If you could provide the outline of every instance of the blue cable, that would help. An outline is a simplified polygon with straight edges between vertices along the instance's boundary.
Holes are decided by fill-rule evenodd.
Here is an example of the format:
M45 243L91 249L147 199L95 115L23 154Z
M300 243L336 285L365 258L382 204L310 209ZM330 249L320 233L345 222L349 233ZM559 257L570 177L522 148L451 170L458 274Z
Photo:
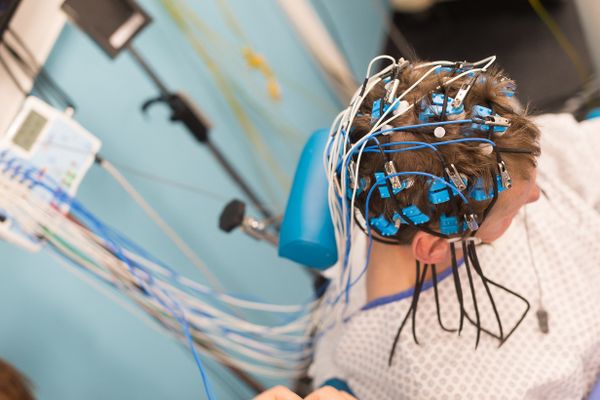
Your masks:
M494 148L496 144L492 141L484 138L464 138L462 139L457 139L434 143L418 142L393 142L387 143L382 145L382 147L389 147L397 145L412 144L422 143L421 145L400 149L383 150L386 153L397 153L406 151L417 150L429 147L437 147L445 145L458 143L469 142L477 142L486 143L492 145ZM375 146L369 146L364 149L365 152L378 152L378 148Z
M101 226L101 230L91 228L97 235L103 238L108 242L110 237L110 241L113 246L118 242L125 242L125 247L128 247L135 252L165 268L170 274L169 278L176 278L181 276L177 271L173 270L164 263L152 256L145 250L122 234L110 227L102 223L95 217L83 208L81 204L59 189L53 189L49 185L31 177L29 173L28 178L38 185L42 187L64 202L70 203L72 208L73 214L80 214L86 221L91 219L91 223L96 227ZM148 271L140 264L119 251L120 257L129 267L133 264L138 269L143 270L146 274L150 275ZM217 293L209 288L207 292L203 292L191 287L184 285L179 285L178 281L174 280L172 282L183 288L202 295L209 295ZM300 314L312 303L312 299L305 301L303 306L289 318L285 318L284 321L288 321ZM213 318L214 316L195 308L190 311ZM318 291L319 294L325 290L325 284ZM235 297L244 298L243 296L235 295ZM249 297L248 300L254 300ZM113 236L116 236L116 240Z
M485 138L461 138L459 139L453 139L444 141L428 143L426 142L413 142L416 143L421 143L427 145L436 147L445 145L449 144L467 142L481 142L488 143L495 146L495 142ZM403 144L406 142L401 141L399 142L393 142L385 143L380 146L384 147L390 147L399 144Z
M150 288L154 286L154 279L152 275L143 268L136 268L141 270L147 275L149 281L148 283L140 279L142 286L145 287L146 292L151 295L156 300L167 309L180 325L186 337L189 346L201 375L206 395L209 400L214 400L214 398L205 369L194 345L192 337L189 328L189 324L186 318L175 311L172 307L157 296L153 295ZM115 256L125 263L135 276L135 268L129 263L127 258L123 255L121 250L106 233L102 223L90 214L73 199L72 205L74 209L82 213L90 222L94 226L108 239L108 243L113 247ZM168 293L161 289L159 289L167 298L175 304L181 313L183 315L181 307Z
M381 183L379 178L372 186L368 192L365 204L365 210L366 228L369 239L369 243L367 249L367 255L365 263L361 271L353 282L348 279L346 287L344 291L337 295L331 304L335 305L344 293L348 297L348 291L357 284L366 272L370 255L372 244L372 235L370 225L368 221L368 212L370 200L374 189L378 187L378 183ZM432 174L418 171L409 171L407 172L401 172L384 176L386 180L398 176L423 176L431 178L442 183L448 187L464 201L464 203L469 203L468 199L453 185L441 178Z
M204 366L194 345L193 340L189 328L189 324L185 317L181 317L170 305L166 303L159 297L154 295L149 288L154 286L154 279L151 273L143 268L132 266L128 258L124 256L120 248L111 237L109 229L89 212L75 199L71 197L60 188L54 189L47 184L31 176L30 171L26 171L25 178L31 180L34 185L42 187L52 193L56 198L70 206L71 210L83 216L88 222L92 231L105 239L105 242L111 252L120 260L124 262L134 275L139 278L135 273L136 269L144 272L149 280L149 282L139 279L140 282L145 291L170 312L180 325L186 337L189 346L201 375L206 395L208 400L215 400L210 385ZM182 311L180 306L168 293L161 289L159 290ZM45 176L44 178L51 181Z
M466 119L464 120L442 121L403 126L390 129L377 131L360 139L354 146L355 147L350 156L348 156L343 164L344 171L348 171L348 162L358 150L360 145L366 141L373 140L379 145L382 146L376 136L395 131L401 131L424 127L442 126L446 125L457 124L472 123L473 119ZM351 232L347 229L345 238L346 246L346 250L342 264L342 276L348 266L348 256L350 252ZM435 151L437 151L434 144L417 141L408 141L404 142L397 142L395 143L416 144L420 145L416 148L423 148L428 147ZM346 197L343 193L341 200L343 205L348 205ZM346 226L350 226L349 220L351 215L349 213L345 218L347 223ZM348 290L346 290L346 302L348 302L349 298ZM350 280L350 271L348 277L348 283ZM457 143L459 139L453 142Z
M52 245L51 248L53 252L71 264L88 274L100 279L105 284L117 290L117 285L110 281L100 277L86 268L82 268L80 264L74 261ZM305 347L313 341L305 343L294 343L273 341L272 344L278 351L287 352L294 354L304 349ZM223 334L227 335L231 333L253 339L263 339L260 335L249 333L242 331L220 328ZM190 312L211 318L215 318L215 315L209 314L194 307L189 307ZM297 357L292 360L296 361L303 361L310 357L309 355L304 355L306 356ZM142 269L143 267L138 263L133 260L129 261L138 268ZM139 292L146 297L152 297L146 290ZM276 353L267 352L265 354L274 355ZM177 321L181 323L181 318ZM299 312L294 314L301 314Z
M389 132L400 131L415 129L423 127L433 127L456 124L460 124L471 123L475 121L472 119L465 119L463 120L458 120L442 121L425 123L412 125L409 125L373 132L379 134L384 134Z
M173 270L122 234L104 224L91 213L80 203L65 192L49 176L34 177L37 170L34 166L28 170L22 171L21 159L13 158L7 164L5 171L12 168L16 169L14 175L22 174L24 180L31 181L33 187L39 187L52 194L55 200L69 206L74 216L78 217L88 228L104 241L105 245L113 252L118 259L124 262L141 284L144 290L140 293L147 297L151 297L167 309L179 324L190 348L201 375L208 400L215 399L208 378L200 357L194 345L193 338L190 331L190 322L185 318L180 305L166 291L155 286L155 279L152 273L141 264L125 255L122 250L126 248L163 267L168 273L167 279L181 276ZM311 345L312 341L299 343L273 342L274 347L282 351L294 351L303 349ZM179 311L178 313L168 304L159 297L154 294L152 288L158 289ZM215 316L193 307L188 310L193 313L202 315L211 318ZM142 271L147 279L142 279L135 271ZM257 337L244 332L236 333L248 337ZM208 294L183 285L184 287L199 293ZM293 314L293 318L302 312L302 308ZM111 286L116 287L112 282L104 281ZM304 307L308 307L311 301L307 301ZM321 286L320 291L324 290L326 286ZM220 328L227 335L226 329ZM4 158L4 152L0 157ZM69 261L74 262L67 257Z
M130 269L137 269L143 271L151 280L150 284L154 287L154 277L142 265L126 256L121 250L121 246L117 242L126 242L126 247L135 248L135 251L143 254L168 270L172 276L179 276L177 272L172 270L167 266L151 256L147 252L124 236L101 222L88 211L78 202L59 189L53 189L47 184L38 180L33 179L35 184L49 191L57 198L66 203L70 203L73 214L77 216L90 225L89 228L106 242L110 246L117 257L126 263ZM175 312L171 307L159 298L153 295L152 291L147 288L141 293L145 296L154 298L172 314L180 325L193 354L195 360L197 364L201 361L199 355L193 345L193 339L190 332L189 323L186 319L180 317L179 313ZM289 351L293 352L310 346L311 341L304 343L293 344L287 343L273 342L274 347L282 351ZM194 307L189 310L195 314L199 314L211 318L215 317ZM200 363L199 368L202 378L205 383L205 388L208 383L206 374ZM255 336L242 332L238 332L239 335L251 338ZM169 294L161 290L172 302L176 303ZM220 328L226 336L226 329ZM206 393L210 400L214 397ZM300 309L294 316L303 312ZM146 282L142 282L142 286L146 286ZM306 308L310 302L306 301ZM269 351L268 354L274 354ZM325 290L322 286L321 290Z
M462 120L445 121L424 123L420 124L403 126L374 132L369 135L363 137L354 144L355 148L352 153L353 154L358 151L358 145L363 143L364 141L371 140L377 136L382 135L386 133L398 131L402 131L425 127L443 126L446 125L471 123L475 120L470 119L466 119ZM409 142L412 143L420 143L424 146L434 146L439 143L458 142L466 139L457 139L449 141L436 143L416 142ZM347 169L347 161L345 165L344 163L344 168ZM347 160L349 159L352 157L348 157ZM401 141L396 143L402 143ZM338 165L339 170L340 165ZM492 143L494 142L488 141Z
M139 255L160 266L166 270L169 274L166 278L171 278L170 281L180 287L191 291L197 294L208 296L220 293L208 287L206 292L201 291L189 286L183 285L175 279L183 276L171 268L165 263L153 256L147 251L137 244L129 239L121 233L102 223L104 234L95 230L93 232L105 238L109 232L113 244L117 242L125 245L123 247L128 248ZM50 185L30 176L37 171L33 168L25 174L34 184L43 188L49 192L56 198L67 204L72 208L73 214L77 214L78 210L84 217L84 219L89 219L90 213L82 207L80 203L59 188L52 188ZM256 301L260 301L260 299L250 296L228 293L223 293L243 300ZM135 262L137 266L143 269L141 265L128 257L121 252L121 256L130 264ZM310 300L304 301L304 309L308 307L314 299L313 295ZM51 183L57 186L50 177L44 176L44 179L51 181ZM96 217L92 217L97 224L99 221ZM325 288L321 288L318 292L322 292ZM300 310L293 314L301 313Z
M202 362L194 344L193 339L189 330L189 326L188 322L186 318L180 318L175 316L180 324L181 324L189 346L192 352L195 361L198 368L199 369L204 386L206 396L208 400L214 400L215 398L212 391L209 380Z
M162 305L167 309L180 325L186 337L189 346L201 375L206 395L209 400L214 400L214 396L211 389L205 369L194 345L192 337L189 328L189 324L186 318L179 315L172 307L157 296L153 295L150 288L154 286L154 277L144 268L136 268L142 271L147 275L149 281L148 283L143 280L139 280L148 294L149 294ZM113 254L127 265L134 275L135 268L129 263L127 257L124 256L120 248L110 237L103 224L80 205L78 201L72 199L72 206L74 210L78 211L89 220L90 223L99 230L108 241L108 242L114 249ZM180 305L168 293L161 289L159 289L165 296L177 306L182 315L184 315Z

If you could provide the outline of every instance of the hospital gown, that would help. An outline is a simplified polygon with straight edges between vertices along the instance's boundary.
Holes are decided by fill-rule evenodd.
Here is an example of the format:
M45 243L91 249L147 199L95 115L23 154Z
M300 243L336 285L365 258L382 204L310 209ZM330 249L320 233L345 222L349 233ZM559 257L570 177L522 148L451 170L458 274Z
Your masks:
M413 341L410 318L401 335L391 367L388 358L396 332L411 303L411 290L366 304L366 292L364 280L353 286L348 304L341 299L339 323L324 325L318 332L315 357L309 372L318 387L330 378L342 379L360 400L441 399L585 399L600 376L600 119L578 123L569 115L545 115L535 119L542 132L542 153L538 168L538 183L546 195L527 207L527 223L532 250L539 276L538 282L528 246L523 213L516 217L508 231L491 246L478 246L478 255L485 274L491 279L521 294L531 302L531 308L523 322L501 348L497 339L483 333L479 346L475 350L475 326L465 323L461 336L443 331L438 323L433 289L425 289L420 296L416 321L417 344ZM447 328L458 328L459 312L452 275L445 272L438 283L442 320ZM496 288L492 289L506 334L516 324L526 307L524 302ZM498 326L481 282L475 278L477 298L483 327L497 334ZM356 231L351 266L355 277L364 266L366 236ZM465 297L465 309L471 317L475 316L465 268L461 265L459 272ZM535 313L541 300L549 316L549 334L541 333ZM340 289L334 284L329 287L329 294Z

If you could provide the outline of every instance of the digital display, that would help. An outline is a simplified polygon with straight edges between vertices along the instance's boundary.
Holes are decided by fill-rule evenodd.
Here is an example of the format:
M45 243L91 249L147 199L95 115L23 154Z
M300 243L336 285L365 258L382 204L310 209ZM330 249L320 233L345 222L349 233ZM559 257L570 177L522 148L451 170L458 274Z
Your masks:
M12 140L12 143L26 151L30 151L33 145L43 130L47 122L47 119L35 111L30 111L14 136Z

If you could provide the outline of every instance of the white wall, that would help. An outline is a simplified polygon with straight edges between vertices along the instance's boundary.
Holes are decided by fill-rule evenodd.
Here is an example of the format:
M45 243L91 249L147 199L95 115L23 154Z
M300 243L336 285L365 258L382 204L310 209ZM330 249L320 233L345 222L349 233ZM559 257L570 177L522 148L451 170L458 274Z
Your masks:
M23 0L19 6L9 26L26 44L33 52L38 63L44 63L65 22L65 16L60 10L61 0ZM0 68L0 111L0 136L2 135L19 109L24 96L12 81L4 68ZM23 88L27 91L31 89L32 81L24 75L12 60L3 44L0 48L0 54L13 71ZM5 32L3 39L14 48L18 48L9 32Z

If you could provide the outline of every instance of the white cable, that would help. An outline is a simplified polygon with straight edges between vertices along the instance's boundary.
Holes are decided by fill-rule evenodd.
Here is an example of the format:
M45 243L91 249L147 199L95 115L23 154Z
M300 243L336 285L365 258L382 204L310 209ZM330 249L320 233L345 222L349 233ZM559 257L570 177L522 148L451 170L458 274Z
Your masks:
M396 59L388 55L381 55L375 57L369 62L366 73L366 76L368 79L371 75L371 69L374 63L380 60L386 59L391 61L393 67L396 63Z
M398 117L404 115L408 111L414 107L414 103L411 105L382 123L383 118L390 113L395 106L409 93L413 90L425 79L440 66L434 66L426 72L412 85L407 89L399 96L395 99L388 109L384 112L373 127L369 133L370 134L380 129L381 126L387 125L393 120Z
M221 300L225 303L239 307L253 310L277 313L294 313L309 310L315 306L318 301L313 301L304 305L286 305L272 304L241 299L232 296L224 293L220 293L207 286L201 284L193 280L181 275L176 275L175 280L185 286L193 290L204 294L208 296L212 296ZM137 254L125 249L124 254L129 258L160 274L164 277L169 277L171 274L161 266Z
M162 218L146 201L114 166L105 159L101 159L100 165L131 197L142 209L146 214L165 234L177 247L203 274L211 285L222 292L225 291L223 286L212 272L187 244Z
M205 335L221 346L234 352L241 353L245 359L252 359L271 365L272 368L259 368L254 370L270 376L294 376L306 366L304 361L310 354L310 342L308 325L309 315L301 315L285 325L274 327L268 327L256 325L227 314L209 305L204 303L164 281L156 278L154 294L169 304L180 304L182 311L194 329L199 325L206 331ZM104 280L118 285L123 292L156 317L170 314L155 300L146 296L141 297L138 289L132 285L136 282L136 277L146 281L146 273L136 269L136 276L131 275L131 271L122 262L106 251L102 242L95 236L85 232L82 227L67 219L55 208L49 207L31 195L31 190L11 180L4 179L4 174L0 180L0 197L13 214L27 227L36 230L35 221L39 221L54 231L58 230L65 239L73 242L92 259L104 267L110 275L80 258L51 237L47 237L59 250L69 253L71 257L81 265ZM260 340L238 335L219 336L218 324L227 329L259 335ZM277 308L261 303L245 301L226 295L227 300L259 309L273 310ZM273 339L282 343L294 343L303 344L299 351L280 347L274 343L263 342L263 339ZM212 318L191 313L188 308L191 304L217 316ZM280 364L282 359L287 360L297 368L290 372L275 372L283 367ZM240 368L246 365L245 361L228 356L225 361ZM160 272L159 277L168 272L155 264L148 272ZM172 320L167 325L177 333L179 326ZM298 332L301 336L286 337L291 332ZM163 310L159 315L150 310ZM277 312L286 312L286 309L278 308ZM290 306L297 311L303 307ZM142 256L137 256L137 261L141 261Z
M477 72L484 72L494 63L496 59L495 55L488 57L477 62L472 65L478 65L486 63L485 67L466 70L454 77L450 79L444 83L445 86L451 84L457 80L460 79L466 75L471 74Z

